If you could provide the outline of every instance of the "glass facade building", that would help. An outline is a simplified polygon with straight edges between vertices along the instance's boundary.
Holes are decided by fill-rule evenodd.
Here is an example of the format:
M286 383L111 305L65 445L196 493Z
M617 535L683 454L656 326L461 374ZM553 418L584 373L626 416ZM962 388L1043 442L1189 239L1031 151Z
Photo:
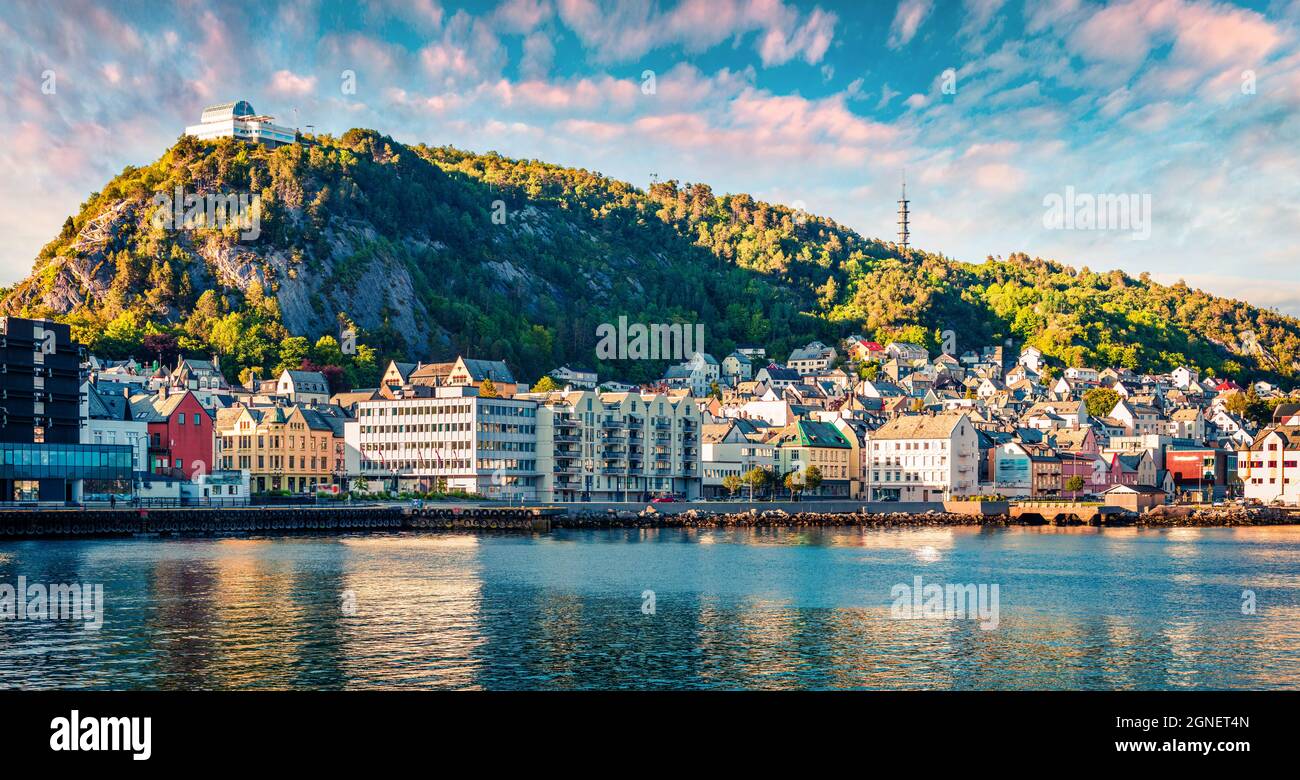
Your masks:
M50 479L73 480L130 480L132 476L132 447L128 445L0 443L0 480L41 480Z

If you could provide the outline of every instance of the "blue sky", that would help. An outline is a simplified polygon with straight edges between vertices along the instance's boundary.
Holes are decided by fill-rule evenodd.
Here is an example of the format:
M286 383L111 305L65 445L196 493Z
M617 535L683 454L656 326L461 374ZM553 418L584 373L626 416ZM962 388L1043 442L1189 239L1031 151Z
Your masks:
M1138 0L1107 4L1073 0L922 0L796 3L779 0L500 0L460 3L439 0L251 3L126 1L109 4L21 0L0 5L0 171L0 284L26 276L34 257L79 203L126 165L152 162L207 105L243 97L288 125L312 125L324 133L371 126L404 141L458 146L594 169L645 187L651 176L710 183L716 192L744 192L836 218L866 235L893 238L898 180L907 171L915 245L970 262L1021 251L1079 266L1140 272L1300 314L1300 0L1229 3L1198 0ZM1150 195L1150 237L1137 241L1130 230L1054 230L1044 225L1045 197L1076 193ZM343 91L345 70L356 74L355 94ZM54 72L54 94L42 92L45 72ZM646 70L654 72L654 91L643 89Z

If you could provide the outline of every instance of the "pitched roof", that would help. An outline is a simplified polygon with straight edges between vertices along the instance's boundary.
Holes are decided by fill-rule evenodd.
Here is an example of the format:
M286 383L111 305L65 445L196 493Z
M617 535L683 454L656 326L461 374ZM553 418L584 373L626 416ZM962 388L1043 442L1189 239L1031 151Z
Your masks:
M967 417L963 414L940 414L936 415L907 415L894 418L873 433L872 439L933 439L950 437L957 425Z

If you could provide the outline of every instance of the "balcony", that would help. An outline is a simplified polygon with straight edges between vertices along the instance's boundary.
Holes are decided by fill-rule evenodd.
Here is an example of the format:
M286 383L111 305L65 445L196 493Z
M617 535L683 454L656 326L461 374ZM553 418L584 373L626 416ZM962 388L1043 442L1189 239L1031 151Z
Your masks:
M576 443L581 441L581 436L574 434L562 434L556 433L553 438L556 443Z
M660 419L656 419L654 422L653 427L658 430L672 430L672 424L670 420Z
M623 420L616 418L604 418L601 422L602 428L607 429L621 429L625 427L625 424Z
M556 414L554 417L554 424L556 428L573 428L579 425L577 418L571 415L565 414Z

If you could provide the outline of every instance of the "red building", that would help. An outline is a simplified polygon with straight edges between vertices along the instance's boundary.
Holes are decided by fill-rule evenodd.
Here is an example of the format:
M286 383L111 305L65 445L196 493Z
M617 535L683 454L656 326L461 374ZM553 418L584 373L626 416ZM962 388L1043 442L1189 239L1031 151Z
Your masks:
M211 473L214 443L213 420L191 391L163 390L152 396L137 396L131 399L135 420L146 420L149 439L150 472L189 479L196 474Z
M1165 468L1173 477L1176 487L1181 491L1202 493L1207 497L1221 497L1229 480L1227 451L1212 448L1177 448L1169 447L1165 454Z

